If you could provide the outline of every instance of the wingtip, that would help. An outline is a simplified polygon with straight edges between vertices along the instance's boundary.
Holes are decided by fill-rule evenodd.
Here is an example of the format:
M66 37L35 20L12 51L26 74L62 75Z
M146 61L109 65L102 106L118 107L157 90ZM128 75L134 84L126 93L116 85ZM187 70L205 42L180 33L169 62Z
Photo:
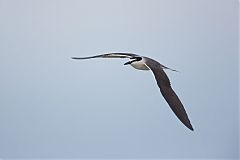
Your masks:
M183 121L181 120L184 126L185 126L192 131L194 131L194 129L190 121L189 120L188 118L187 121Z
M75 57L71 57L71 59L79 60L88 59L86 58Z
M192 131L194 131L194 129L192 128L188 128Z
M191 124L185 127L189 128L191 131L194 131L194 129Z

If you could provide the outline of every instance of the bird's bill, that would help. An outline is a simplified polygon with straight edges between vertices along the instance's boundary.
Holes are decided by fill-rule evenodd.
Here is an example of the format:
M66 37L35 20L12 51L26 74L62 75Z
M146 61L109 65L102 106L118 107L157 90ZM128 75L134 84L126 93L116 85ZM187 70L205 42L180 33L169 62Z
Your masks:
M124 63L124 65L128 65L132 63L132 61L127 61L129 62Z

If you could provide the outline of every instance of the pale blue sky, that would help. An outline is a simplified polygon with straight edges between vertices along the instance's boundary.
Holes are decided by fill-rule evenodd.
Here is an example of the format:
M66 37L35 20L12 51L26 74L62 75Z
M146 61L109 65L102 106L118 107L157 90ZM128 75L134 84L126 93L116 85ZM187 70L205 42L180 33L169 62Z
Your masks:
M79 0L0 0L0 72L1 76L0 91L0 157L5 158L145 158L216 158L237 159L238 155L238 64L238 0L201 0L197 1L183 0ZM174 89L184 104L195 131L191 132L176 118L162 97L151 72L139 71L135 70L129 66L122 66L128 60L116 59L100 59L81 61L72 61L71 56L86 56L116 51L121 52L132 52L153 58L165 65L180 71L180 73L166 71L172 83Z

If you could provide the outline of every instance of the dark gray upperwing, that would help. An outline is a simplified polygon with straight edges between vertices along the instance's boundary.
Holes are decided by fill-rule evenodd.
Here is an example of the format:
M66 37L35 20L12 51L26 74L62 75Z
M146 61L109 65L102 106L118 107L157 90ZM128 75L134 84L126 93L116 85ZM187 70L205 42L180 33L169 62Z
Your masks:
M193 130L193 128L188 117L183 105L178 97L174 91L171 87L170 81L163 69L161 64L153 59L147 58L148 59L146 63L146 64L152 71L154 75L161 92L163 96L169 105L172 110L182 123L191 130Z
M96 56L81 57L72 57L72 59L84 59L99 58L130 58L138 56L138 55L131 53L106 53L108 54L94 55Z

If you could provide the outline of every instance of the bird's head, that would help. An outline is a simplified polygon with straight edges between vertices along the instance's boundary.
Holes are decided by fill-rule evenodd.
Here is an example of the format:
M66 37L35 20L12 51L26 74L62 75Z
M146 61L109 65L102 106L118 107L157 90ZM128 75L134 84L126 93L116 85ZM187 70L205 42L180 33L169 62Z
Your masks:
M141 61L142 59L142 57L131 57L129 61L123 64L126 65L130 64L134 62Z

